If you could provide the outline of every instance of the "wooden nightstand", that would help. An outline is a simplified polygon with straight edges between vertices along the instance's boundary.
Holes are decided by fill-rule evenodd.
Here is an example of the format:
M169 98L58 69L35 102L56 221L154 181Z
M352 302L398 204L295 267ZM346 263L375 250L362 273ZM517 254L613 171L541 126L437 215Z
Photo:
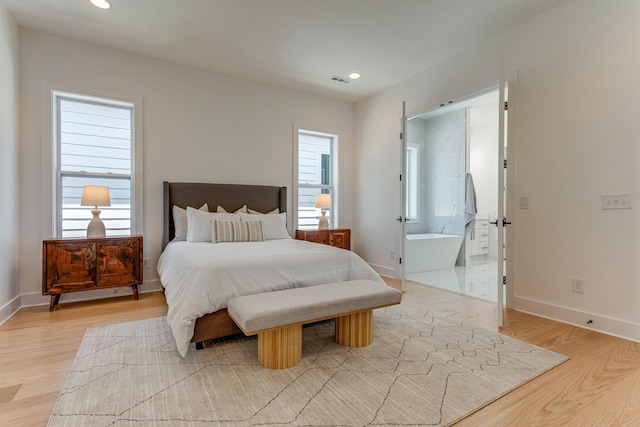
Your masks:
M304 240L317 243L320 243L336 247L349 250L351 249L350 238L350 229L324 229L322 230L296 230L295 234L295 238L299 240Z
M54 310L62 293L127 286L131 286L135 299L139 299L137 285L142 283L143 275L143 236L127 236L125 237L47 239L43 241L42 290L43 295L51 295L50 311Z

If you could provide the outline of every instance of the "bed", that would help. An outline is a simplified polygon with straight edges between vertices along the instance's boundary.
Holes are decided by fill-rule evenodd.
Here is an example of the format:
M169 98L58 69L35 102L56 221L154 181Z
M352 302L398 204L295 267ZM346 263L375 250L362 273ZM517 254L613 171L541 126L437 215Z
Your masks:
M279 215L252 215L243 217L268 221L278 216L283 217L286 210L286 187L254 185L163 182L163 252L157 265L169 309L167 315L180 354L185 355L192 341L199 349L203 341L242 333L227 314L226 303L231 297L297 287L360 279L367 279L382 282L380 276L355 253L330 246L292 239L287 235L259 242L218 243L187 241L175 241L174 206L189 210L191 215L206 202L209 211L215 211L218 205L230 213L245 207L263 213L278 211Z

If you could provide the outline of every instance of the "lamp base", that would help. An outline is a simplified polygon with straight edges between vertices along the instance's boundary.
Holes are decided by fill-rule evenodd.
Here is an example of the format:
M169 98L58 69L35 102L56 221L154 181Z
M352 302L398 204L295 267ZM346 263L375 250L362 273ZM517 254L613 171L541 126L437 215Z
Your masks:
M93 217L89 224L87 228L87 238L106 237L105 226L101 219L99 218L100 210L95 209L91 211L93 215Z
M329 228L328 220L326 216L326 212L323 208L321 211L322 215L319 221L318 228L320 230Z

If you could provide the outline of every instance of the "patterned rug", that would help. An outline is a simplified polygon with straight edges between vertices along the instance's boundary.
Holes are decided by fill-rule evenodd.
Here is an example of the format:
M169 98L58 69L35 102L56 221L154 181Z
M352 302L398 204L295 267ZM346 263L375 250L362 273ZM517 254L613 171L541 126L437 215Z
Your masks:
M335 344L333 320L303 328L303 360L293 368L271 371L257 364L257 338L240 337L212 342L203 350L190 349L186 358L180 357L164 317L115 325L87 330L49 421L49 426L253 426L260 425L283 426L445 426L453 423L566 360L563 356L485 329L477 328L406 303L376 311L374 315L374 342L365 348L348 348Z

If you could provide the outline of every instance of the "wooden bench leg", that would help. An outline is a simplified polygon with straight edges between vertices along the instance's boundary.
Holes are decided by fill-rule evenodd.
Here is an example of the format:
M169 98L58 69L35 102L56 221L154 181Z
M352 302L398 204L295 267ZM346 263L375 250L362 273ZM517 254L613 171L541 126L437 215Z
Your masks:
M302 324L295 324L276 329L260 332L258 334L258 360L261 365L267 368L274 369L282 369L291 367L299 363L302 357Z
M336 318L335 325L335 330L336 342L344 346L353 347L362 347L367 346L373 342L373 310L364 310L366 311L357 312Z

